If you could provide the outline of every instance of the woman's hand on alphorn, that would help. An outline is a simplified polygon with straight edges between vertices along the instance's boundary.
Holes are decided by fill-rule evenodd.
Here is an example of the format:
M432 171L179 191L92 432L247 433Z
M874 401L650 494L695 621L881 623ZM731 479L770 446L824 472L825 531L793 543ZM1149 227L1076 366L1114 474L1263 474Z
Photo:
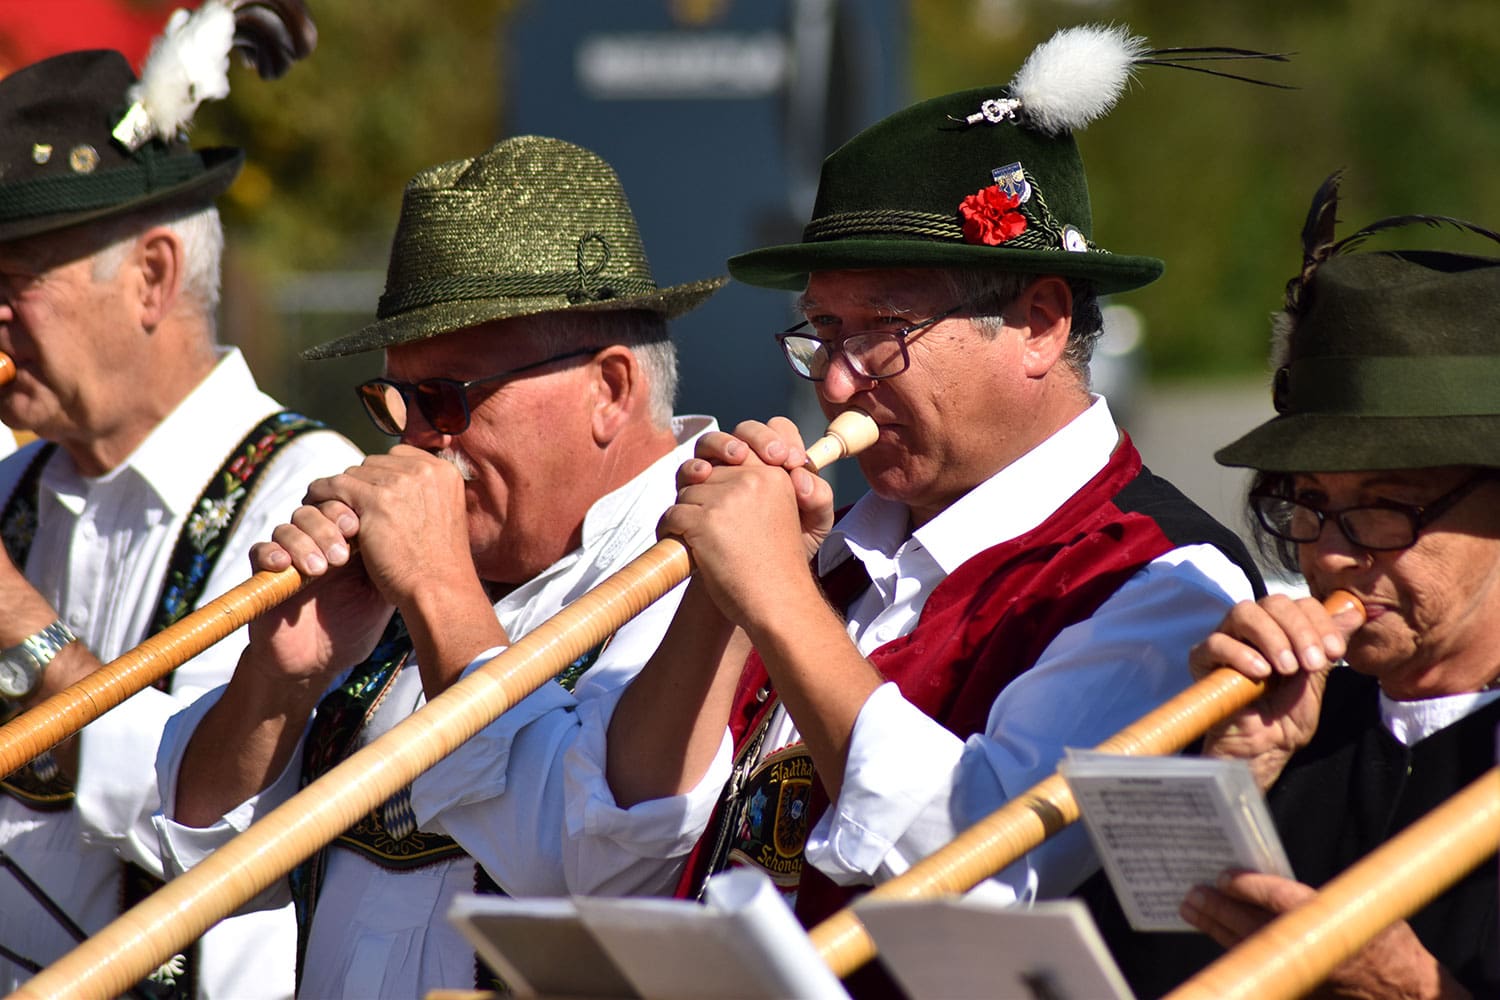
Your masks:
M1348 1000L1456 1000L1470 996L1420 942L1408 923L1402 920L1385 929L1353 957L1337 967L1311 997ZM1242 871L1225 872L1214 887L1199 886L1190 893L1180 909L1183 918L1227 949L1232 947L1276 917L1314 897L1314 888L1276 875Z
M1364 620L1358 611L1331 614L1317 599L1272 594L1255 602L1245 601L1234 606L1215 632L1192 649L1188 662L1193 675L1199 679L1220 668L1235 669L1251 679L1268 682L1264 696L1204 734L1204 755L1246 759L1263 791L1276 780L1289 757L1308 742L1315 731L1328 670L1344 655L1347 638Z

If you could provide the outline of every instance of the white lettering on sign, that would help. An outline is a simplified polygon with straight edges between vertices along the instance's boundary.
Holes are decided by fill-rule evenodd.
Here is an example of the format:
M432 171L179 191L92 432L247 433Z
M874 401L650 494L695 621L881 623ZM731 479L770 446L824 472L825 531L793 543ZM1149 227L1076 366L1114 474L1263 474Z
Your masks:
M582 91L594 99L684 99L761 97L779 91L788 77L789 57L787 40L777 32L767 31L750 34L710 33L647 33L600 35L584 39L575 52L575 69Z

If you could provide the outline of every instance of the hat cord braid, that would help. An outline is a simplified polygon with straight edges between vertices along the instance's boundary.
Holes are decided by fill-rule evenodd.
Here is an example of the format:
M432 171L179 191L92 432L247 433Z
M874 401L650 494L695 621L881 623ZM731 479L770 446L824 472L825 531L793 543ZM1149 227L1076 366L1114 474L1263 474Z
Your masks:
M147 157L145 169L103 171L89 174L54 175L29 179L0 190L0 219L14 219L108 208L154 193L158 190L193 178L200 171L197 157Z
M576 252L577 286L566 293L568 300L574 304L590 300L599 301L614 297L614 291L609 285L601 284L591 290L592 279L603 272L609 261L611 254L611 249L607 239L598 231L592 231L582 235L579 239ZM597 244L601 251L599 258L592 264L586 264L588 249L592 244Z
M382 295L377 308L377 317L384 319L415 308L454 302L504 298L563 296L572 304L590 300L599 301L620 296L651 295L659 290L649 278L616 277L610 286L602 286L591 296L579 289L578 274L574 272L535 275L497 274L442 277L407 285Z
M834 240L860 235L879 236L895 235L947 241L966 242L956 212L952 217L930 213L887 209L833 213L810 221L804 230L804 240L811 242ZM1020 209L1030 222L1026 230L1005 242L1005 248L1025 250L1062 250L1062 230L1036 184L1031 182L1031 197ZM1098 253L1106 252L1089 242L1089 250Z

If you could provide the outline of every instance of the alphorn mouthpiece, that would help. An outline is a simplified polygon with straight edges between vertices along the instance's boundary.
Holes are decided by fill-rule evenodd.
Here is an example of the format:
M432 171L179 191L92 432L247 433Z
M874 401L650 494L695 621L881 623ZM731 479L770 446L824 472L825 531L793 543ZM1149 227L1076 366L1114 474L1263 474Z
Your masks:
M12 359L6 354L0 352L0 385L4 385L12 381L16 374L16 366Z
M1366 617L1364 605L1357 597L1347 591L1341 590L1335 590L1323 600L1323 607L1330 615L1335 616L1348 612L1357 613L1362 623Z
M821 470L833 462L859 453L874 444L879 434L879 427L870 416L859 410L851 409L838 414L830 424L825 435L807 448L807 464L815 471Z

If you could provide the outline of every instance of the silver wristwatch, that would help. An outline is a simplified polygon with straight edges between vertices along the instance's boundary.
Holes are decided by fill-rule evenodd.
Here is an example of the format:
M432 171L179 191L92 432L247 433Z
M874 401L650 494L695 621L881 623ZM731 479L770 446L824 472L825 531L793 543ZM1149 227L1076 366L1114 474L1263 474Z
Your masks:
M19 699L27 696L37 687L46 668L62 648L78 638L60 618L16 645L0 651L0 698Z

